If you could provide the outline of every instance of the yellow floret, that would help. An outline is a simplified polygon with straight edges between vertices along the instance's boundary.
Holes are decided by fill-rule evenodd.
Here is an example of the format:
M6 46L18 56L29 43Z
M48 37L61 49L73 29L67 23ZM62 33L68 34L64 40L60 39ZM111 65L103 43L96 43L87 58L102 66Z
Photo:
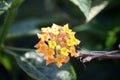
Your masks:
M67 24L63 26L63 30L67 32L68 33L69 33L73 30L69 29L69 28L68 24Z
M60 34L58 33L60 32L56 29L52 29L52 33L56 35Z
M74 44L72 40L70 39L67 40L67 45L70 46L72 46Z
M56 46L56 42L54 41L49 41L49 43L48 43L50 48L54 49Z
M71 39L74 44L74 45L78 45L80 42L78 39L74 38Z
M69 50L65 47L64 47L62 48L61 49L61 54L62 54L66 56L68 56L68 54Z

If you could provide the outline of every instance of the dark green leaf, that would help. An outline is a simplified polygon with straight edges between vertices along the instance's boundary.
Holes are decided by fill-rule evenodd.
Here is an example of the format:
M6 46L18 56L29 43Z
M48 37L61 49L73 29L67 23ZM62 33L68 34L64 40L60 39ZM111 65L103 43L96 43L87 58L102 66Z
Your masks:
M35 79L40 80L75 80L76 76L75 78L75 75L74 71L72 67L68 62L68 64L64 64L61 68L59 68L53 63L46 66L45 62L43 58L43 56L40 52L39 54L34 52L26 52L24 56L18 57L16 59L18 63L18 64L27 74Z
M36 34L36 33L40 31L34 26L40 22L40 20L38 19L27 19L29 20L24 20L14 23L11 28L7 37L8 37L8 38L21 36L30 35Z

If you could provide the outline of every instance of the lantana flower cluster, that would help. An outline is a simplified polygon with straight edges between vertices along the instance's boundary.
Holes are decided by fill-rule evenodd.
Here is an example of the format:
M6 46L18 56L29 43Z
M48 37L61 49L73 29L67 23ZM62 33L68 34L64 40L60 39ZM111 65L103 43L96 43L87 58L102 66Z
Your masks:
M63 63L67 63L69 60L71 55L73 57L78 57L78 54L76 52L75 45L77 45L81 42L79 40L75 38L75 32L74 32L70 29L69 28L68 24L64 25L65 26L61 26L54 24L51 26L53 27L41 28L41 34L38 33L37 35L39 39L39 42L34 46L37 48L37 52L43 53L44 54L44 58L46 61L46 65L50 64L51 63L55 62L58 67L61 67Z

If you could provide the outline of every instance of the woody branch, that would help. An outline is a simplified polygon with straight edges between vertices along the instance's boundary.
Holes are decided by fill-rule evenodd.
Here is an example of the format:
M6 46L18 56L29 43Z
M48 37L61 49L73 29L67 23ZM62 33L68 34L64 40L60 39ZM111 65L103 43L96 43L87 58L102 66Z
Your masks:
M77 51L80 57L82 57L83 62L88 62L95 58L104 59L120 59L120 50L108 51L78 51L80 50Z

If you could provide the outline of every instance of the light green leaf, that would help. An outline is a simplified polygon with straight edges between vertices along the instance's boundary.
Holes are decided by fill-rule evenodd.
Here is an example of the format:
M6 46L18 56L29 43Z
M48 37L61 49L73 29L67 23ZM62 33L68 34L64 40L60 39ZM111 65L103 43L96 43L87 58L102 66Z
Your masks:
M111 0L93 0L95 1L89 0L69 0L79 7L81 11L82 11L86 18L86 22L90 22L93 18L105 8Z
M69 0L79 7L84 14L86 18L89 16L90 9L91 5L91 0Z
M77 80L75 79L76 77L74 73L74 71L72 67L68 62L68 64L64 64L61 68L59 68L53 63L46 66L45 61L43 58L43 55L40 53L30 52L26 52L28 53L24 53L26 54L20 57L17 57L16 59L18 64L28 75L37 80Z
M91 7L89 14L88 18L87 16L86 18L86 22L89 22L90 21L99 13L107 6L110 1L111 0L97 0L93 3L95 4Z

